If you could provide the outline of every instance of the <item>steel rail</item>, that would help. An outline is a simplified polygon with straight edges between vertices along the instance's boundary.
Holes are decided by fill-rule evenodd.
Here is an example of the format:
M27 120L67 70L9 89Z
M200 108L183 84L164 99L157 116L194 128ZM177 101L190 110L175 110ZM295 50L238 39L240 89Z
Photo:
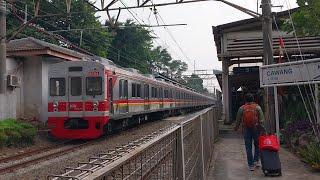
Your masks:
M57 149L58 148L63 146L60 146L66 143L71 141L69 139L68 141L64 141L58 144L56 144L48 146L38 149L32 150L22 153L20 153L16 155L7 157L0 159L0 164L4 163L8 163L10 161L15 161L20 160L27 157L31 155L37 154L47 150Z
M116 148L112 150L108 150L108 152L99 154L97 156L89 158L89 162L82 163L78 163L78 168L66 168L65 174L57 175L49 175L46 179L57 179L61 178L68 179L82 179L91 174L96 176L93 174L107 166L111 167L107 170L111 171L115 168L125 163L125 159L127 159L127 156L135 156L137 152L139 152L148 147L154 143L161 140L164 137L175 131L175 130L180 127L176 126L169 126L171 127L166 127L141 138L137 140L131 142L127 144Z
M31 165L42 161L54 158L58 156L60 156L68 153L78 149L92 144L96 142L90 141L82 144L78 145L58 151L45 155L35 158L25 161L23 161L19 163L8 166L0 169L0 173L5 173L14 171L14 170L23 168L27 166L27 165Z

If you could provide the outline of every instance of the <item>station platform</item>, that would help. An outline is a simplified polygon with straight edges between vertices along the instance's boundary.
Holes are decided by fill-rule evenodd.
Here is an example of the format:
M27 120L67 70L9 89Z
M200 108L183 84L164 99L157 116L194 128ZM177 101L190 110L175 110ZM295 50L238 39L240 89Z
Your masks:
M209 180L258 180L262 179L283 180L320 180L320 172L314 172L306 165L302 162L294 155L283 148L281 148L280 153L280 157L282 165L282 177L265 177L261 169L262 168L257 168L252 172L248 170L245 150L244 141L241 133L236 132L232 131L232 128L224 127L221 132L219 141L216 144L213 156L212 157L211 166L207 178Z

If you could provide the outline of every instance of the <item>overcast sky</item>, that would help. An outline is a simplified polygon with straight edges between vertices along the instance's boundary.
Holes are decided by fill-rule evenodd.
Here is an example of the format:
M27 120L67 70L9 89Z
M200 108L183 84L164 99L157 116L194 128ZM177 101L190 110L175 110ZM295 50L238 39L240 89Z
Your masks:
M169 6L157 7L158 16L157 16L159 24L163 24L161 17L166 24L187 24L187 26L179 26L163 28L163 27L152 28L157 38L154 43L155 46L160 45L167 48L174 59L179 59L188 63L190 73L192 73L194 66L194 60L196 69L221 69L221 62L218 61L212 30L212 26L216 26L227 23L244 19L251 18L250 16L223 3L215 1L209 1L207 2L201 2L177 5ZM131 14L126 10L122 10L120 16L119 20L123 21L129 18L132 19L137 18L141 24L153 25L157 25L157 20L149 8L131 10ZM296 0L272 0L272 5L283 5L283 9L275 7L271 10L275 11L282 11L287 9L296 7ZM228 1L252 10L257 11L257 0L228 0ZM217 86L216 81L206 81L206 86L212 86L208 88L213 90L213 86ZM173 2L176 0L151 0L155 4L162 2ZM122 0L122 2L128 6L137 1L127 0ZM113 5L115 7L124 6L120 3ZM104 20L106 18L106 14L100 14ZM261 9L259 7L259 13L261 13ZM116 15L116 13L112 13L111 15ZM261 0L258 0L260 5ZM173 37L170 36L170 32Z

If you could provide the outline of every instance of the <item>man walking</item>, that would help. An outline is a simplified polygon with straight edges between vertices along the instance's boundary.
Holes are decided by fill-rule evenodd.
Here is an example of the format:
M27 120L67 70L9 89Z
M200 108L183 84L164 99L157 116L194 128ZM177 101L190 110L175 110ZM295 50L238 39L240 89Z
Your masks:
M250 171L254 171L255 166L256 167L260 167L259 156L258 138L260 134L260 130L262 126L263 127L262 123L264 122L264 116L262 110L260 106L254 102L254 98L252 94L249 93L245 95L245 104L238 109L236 120L236 124L234 128L236 132L239 128L240 124L242 124L244 132L244 138L246 150L248 167ZM254 154L253 156L252 149L252 141L254 145Z

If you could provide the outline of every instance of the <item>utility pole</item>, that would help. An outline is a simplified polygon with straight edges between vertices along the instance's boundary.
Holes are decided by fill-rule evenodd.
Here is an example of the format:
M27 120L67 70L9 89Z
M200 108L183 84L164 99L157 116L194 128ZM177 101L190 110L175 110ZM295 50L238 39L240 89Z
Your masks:
M273 54L273 50L272 31L272 19L271 14L272 16L271 5L271 0L262 0L261 4L262 10L262 19L263 41L263 59L264 65L274 64ZM274 133L275 131L275 109L274 94L272 86L271 88L265 88L264 101L265 116L267 125L267 127L266 127L269 132Z
M0 0L0 94L4 94L5 92L6 85L5 81L6 71L6 4L5 0Z

